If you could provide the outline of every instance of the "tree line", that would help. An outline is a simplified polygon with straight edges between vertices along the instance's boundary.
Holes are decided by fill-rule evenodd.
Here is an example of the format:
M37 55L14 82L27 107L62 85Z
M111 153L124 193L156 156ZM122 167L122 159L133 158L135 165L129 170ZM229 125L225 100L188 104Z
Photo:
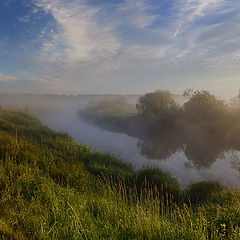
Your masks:
M147 121L149 121L156 127L162 126L164 128L170 124L171 127L176 126L184 128L190 127L199 128L210 133L223 134L233 130L240 133L240 95L234 98L228 103L218 98L206 90L194 90L190 89L185 91L183 95L186 97L186 102L182 105L178 104L175 100L173 95L168 91L158 90L144 95L139 98L136 106L139 116Z

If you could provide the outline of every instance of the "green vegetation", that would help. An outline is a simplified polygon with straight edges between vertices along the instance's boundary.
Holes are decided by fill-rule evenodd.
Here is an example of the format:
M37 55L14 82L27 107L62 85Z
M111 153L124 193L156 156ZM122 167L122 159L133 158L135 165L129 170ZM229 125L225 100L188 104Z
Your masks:
M193 91L189 97L190 97L188 101L183 105L183 110L187 118L191 121L195 122L210 121L214 121L214 120L222 117L226 114L228 110L227 106L224 102L224 101L218 99L207 91L203 90L204 91Z
M240 124L235 121L236 117L239 121L240 117L239 110L237 102L239 102L239 98L234 98L231 106L226 104L224 101L217 98L205 90L200 91L198 90L186 90L184 94L188 99L181 107L175 102L172 94L167 91L158 90L154 92L146 94L139 98L138 104L136 105L139 117L143 116L146 119L155 119L151 123L151 129L162 131L164 128L167 132L170 128L181 129L185 132L190 132L190 136L195 131L202 131L207 135L211 135L219 137L233 137L240 133L239 131L236 132L237 127L239 129Z
M188 195L191 200L192 203L202 202L207 200L208 199L213 197L214 195L223 191L223 188L219 183L210 181L201 181L203 182L198 182L191 185L188 190Z
M102 100L98 103L88 108L78 111L78 117L87 120L89 123L96 124L106 129L111 131L124 132L128 134L135 135L139 133L144 131L143 123L142 119L138 118L137 114L137 110L133 104L128 103L125 97L120 97L115 100L105 99L107 100Z
M143 130L147 124L150 131L163 130L163 129L168 130L173 127L187 131L189 127L203 131L207 134L218 134L223 136L231 134L236 134L236 129L239 133L240 124L236 123L240 121L240 104L239 95L231 100L230 104L225 103L224 101L217 98L205 90L200 91L198 90L195 91L190 89L185 91L184 96L189 99L181 106L175 101L173 95L168 91L158 90L154 92L148 93L140 97L136 106L136 110L130 103L129 105L124 97L114 100L102 100L95 106L80 112L80 114L98 123L102 120L109 123L115 122L117 126L124 122L131 124L134 120L137 127L141 122Z
M136 106L139 115L144 117L145 118L149 119L150 118L157 118L168 117L168 115L171 115L179 109L178 105L174 99L171 93L168 91L157 90L157 91L149 93L146 94L140 97Z
M88 147L74 142L67 134L57 133L43 126L39 121L25 113L0 110L0 239L16 240L31 239L132 239L240 239L240 194L234 190L222 189L217 192L215 187L211 198L196 200L195 187L190 187L185 193L181 190L177 181L168 174L156 169L143 169L138 172L134 172L131 166L122 162L115 157L95 151ZM190 201L194 194L194 202ZM212 186L207 194L212 192Z
M126 98L124 97L120 97L115 100L105 99L101 100L97 105L92 108L91 109L94 114L101 116L102 115L109 116L130 116L136 114L136 111L135 106L127 102Z

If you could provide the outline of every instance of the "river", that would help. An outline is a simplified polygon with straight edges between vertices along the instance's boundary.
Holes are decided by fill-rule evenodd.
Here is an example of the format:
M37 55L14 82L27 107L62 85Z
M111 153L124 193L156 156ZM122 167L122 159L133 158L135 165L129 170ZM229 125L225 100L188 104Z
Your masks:
M226 186L236 187L239 188L240 184L240 152L236 151L230 151L226 152L206 166L196 166L188 159L183 151L177 151L165 159L151 159L142 153L141 149L139 147L139 141L137 138L131 137L125 134L110 132L95 126L89 124L77 118L76 114L79 109L75 108L66 108L53 110L43 114L37 114L42 123L46 125L50 128L57 131L67 132L70 135L77 141L82 144L86 144L95 149L117 155L123 161L130 162L136 170L146 166L153 166L158 167L165 171L169 172L172 176L177 177L178 180L184 187L194 182L205 180L214 180L218 181Z

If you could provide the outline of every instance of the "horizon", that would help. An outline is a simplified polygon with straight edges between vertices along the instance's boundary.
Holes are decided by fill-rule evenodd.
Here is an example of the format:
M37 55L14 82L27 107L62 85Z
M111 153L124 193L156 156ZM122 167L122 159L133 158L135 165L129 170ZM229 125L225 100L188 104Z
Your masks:
M0 93L19 94L72 95L139 95L159 89L166 89L179 95L187 88L206 89L216 96L221 96L224 100L238 95L240 68L240 29L239 25L240 15L240 3L236 0L164 0L160 2L155 0L123 0L117 1L73 0L6 0L0 4Z

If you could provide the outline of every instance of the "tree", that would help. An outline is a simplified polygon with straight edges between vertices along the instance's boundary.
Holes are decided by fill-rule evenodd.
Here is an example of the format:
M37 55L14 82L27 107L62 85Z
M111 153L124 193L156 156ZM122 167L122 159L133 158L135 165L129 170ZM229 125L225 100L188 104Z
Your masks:
M196 90L198 91L192 91L190 99L183 106L185 116L189 119L196 122L205 121L210 121L215 120L220 117L224 115L227 111L227 106L224 101L218 99L207 91L204 90L200 91Z
M230 107L234 110L239 112L240 110L240 91L239 89L239 94L235 97L230 100Z
M145 94L139 98L136 107L138 111L139 115L140 115L147 118L151 118L162 117L171 114L179 108L178 104L177 104L172 95L169 91L157 90L157 91Z

